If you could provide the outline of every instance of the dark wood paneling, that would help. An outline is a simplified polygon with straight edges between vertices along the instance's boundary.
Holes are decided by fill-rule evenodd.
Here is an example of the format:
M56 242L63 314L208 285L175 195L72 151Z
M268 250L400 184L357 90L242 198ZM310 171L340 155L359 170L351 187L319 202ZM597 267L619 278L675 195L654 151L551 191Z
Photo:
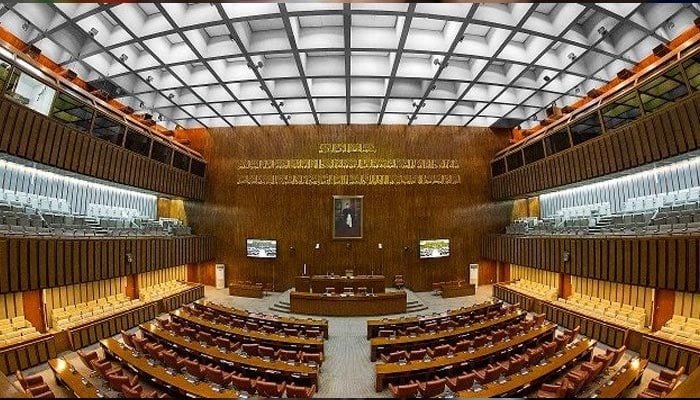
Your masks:
M0 238L0 293L4 293L40 289L93 281L128 275L185 264L213 260L211 237L199 236L184 236L164 238L107 238L103 239L81 238L30 238L12 237ZM150 257L139 257L133 250L139 246L148 246L152 248ZM133 253L133 263L126 265L126 253ZM177 252L183 255L177 257Z
M509 235L489 235L483 239L482 258L491 260L608 281L641 286L665 288L678 291L697 292L700 287L697 270L698 254L698 238L693 236L659 236L611 238L602 236L576 237L520 237ZM539 249L538 257L524 257L531 249ZM563 250L569 251L571 259L567 262L562 262Z
M210 129L208 145L201 153L208 161L206 204L186 204L188 220L202 234L214 236L217 261L227 265L227 279L274 283L276 291L290 288L305 263L309 273L343 272L347 268L353 268L356 274L383 273L391 284L394 274L403 274L409 287L415 290L430 290L432 282L465 279L468 263L479 261L481 236L489 232L499 232L507 223L510 212L508 203L492 203L489 185L489 161L496 151L506 145L507 136L488 129L360 125L342 126L310 126ZM458 170L332 170L300 169L275 171L280 174L459 174L463 183L457 185L265 185L237 186L238 164L241 160L276 159L358 158L457 159L460 165ZM360 240L332 240L332 207L333 195L364 195L364 237ZM420 260L418 256L418 240L432 238L451 238L451 256L442 259ZM278 240L277 259L252 259L245 256L245 238L269 238ZM334 156L318 153L320 143L372 143L377 150L375 155L338 154ZM377 243L383 243L383 254L378 248ZM262 175L272 171L251 171ZM314 250L314 243L320 243L320 250Z
M183 171L136 154L84 133L72 130L57 122L9 100L0 100L0 150L16 156L64 169L120 183L169 194L202 200L204 193L203 178L187 173L179 174L179 179L174 179L175 174ZM110 166L113 158L121 162L120 168ZM148 175L148 171L158 173ZM131 162L124 163L125 158ZM126 174L125 167L130 171Z
M543 160L496 177L491 180L493 187L492 192L497 199L509 198L609 174L618 172L698 149L700 145L700 120L696 104L700 99L700 92L696 92L686 99L639 119L624 127L610 131L605 136L585 142L571 149L549 156ZM538 180L538 185L524 185L523 171Z

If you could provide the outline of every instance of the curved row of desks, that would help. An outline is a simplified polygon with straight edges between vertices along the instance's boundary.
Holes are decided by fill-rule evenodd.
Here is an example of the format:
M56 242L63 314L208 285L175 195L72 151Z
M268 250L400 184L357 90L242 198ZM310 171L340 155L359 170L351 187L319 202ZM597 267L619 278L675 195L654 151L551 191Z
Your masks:
M501 317L452 329L433 332L428 332L411 336L399 336L395 338L389 337L377 337L370 339L370 355L371 361L376 362L379 352L389 352L399 350L409 350L410 348L430 346L444 342L454 341L464 337L470 336L482 331L487 330L514 323L524 319L527 314L525 311L514 311Z
M476 314L484 314L490 311L501 309L503 301L486 301L486 302L467 307L461 307L461 308L440 313L433 313L432 315L394 318L390 319L386 318L370 320L367 321L367 340L378 336L378 332L383 329L403 329L408 326L419 325L425 325L434 322L438 322L447 319L452 319L463 316L468 316Z
M253 331L221 324L191 315L181 309L170 312L172 319L176 322L186 322L197 326L204 331L208 331L216 335L223 335L229 337L234 337L236 341L253 342L272 346L276 348L280 348L302 350L313 352L323 352L324 346L324 339L311 337L307 338L303 338L295 336L285 336L273 333L268 333L257 331Z
M319 367L301 363L290 363L279 360L266 360L260 357L250 356L244 356L238 353L228 351L224 353L215 347L203 345L195 341L188 341L185 337L179 336L150 323L140 324L140 329L145 336L167 346L182 349L192 355L209 359L221 365L232 366L239 366L249 372L256 373L263 377L267 371L277 371L288 377L308 381L303 383L309 386L313 384L318 385L318 379Z
M548 359L548 363L544 365L540 364L530 367L528 374L516 374L510 375L504 383L492 382L484 385L480 391L467 390L458 392L455 397L464 398L509 397L519 397L517 394L530 390L536 385L544 381L549 377L562 369L574 364L580 360L590 356L597 342L592 339L582 339L564 352L561 356Z
M144 356L138 357L134 356L129 348L112 338L100 340L100 344L106 357L112 358L126 365L136 373L143 377L148 377L158 384L172 391L188 397L217 398L234 398L239 397L239 393L231 388L218 391L213 389L210 385L201 383L188 381L184 374L180 374L170 375L163 366L157 365L151 365Z
M282 317L274 315L265 315L256 313L252 313L248 311L224 306L223 305L204 300L200 300L193 303L195 307L205 310L221 313L230 316L237 317L264 325L267 325L279 328L285 328L306 329L313 328L317 329L323 333L324 338L328 338L328 320L310 319L312 318L303 319L291 317Z
M103 393L83 376L68 362L62 359L52 359L47 362L53 372L56 379L59 382L71 392L77 398L95 398L104 397Z
M397 363L380 363L375 366L376 377L375 388L377 392L381 392L391 379L430 373L451 369L456 369L460 367L471 368L478 362L488 359L494 356L509 353L521 348L528 343L552 338L557 325L552 323L546 323L541 326L531 330L525 334L510 338L510 340L498 342L489 347L485 346L477 348L470 352L460 352L450 356L441 356L425 361L420 360L409 362L405 364Z
M367 316L406 313L407 307L407 296L405 291L378 293L371 295L354 295L348 296L335 294L333 295L326 295L319 293L297 292L295 291L290 293L290 306L291 312L299 314L310 315L343 316Z

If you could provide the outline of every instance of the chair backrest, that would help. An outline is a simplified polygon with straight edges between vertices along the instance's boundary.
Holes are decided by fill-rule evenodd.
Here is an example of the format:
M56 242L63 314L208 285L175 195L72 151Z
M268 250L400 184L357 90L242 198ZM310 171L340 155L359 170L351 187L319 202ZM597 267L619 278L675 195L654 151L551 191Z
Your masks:
M397 386L397 393L398 397L403 398L410 398L415 397L415 395L418 389L418 383L414 383L412 384L401 385Z
M549 358L553 356L556 353L557 349L557 343L555 342L547 342L542 345L544 358Z
M224 375L222 370L207 366L205 371L205 375L206 379L210 381L218 384L222 384L225 382Z
M187 372L192 375L196 377L200 378L204 377L204 374L198 361L197 360L193 360L187 359L184 364Z
M409 354L409 359L412 360L420 360L424 358L427 353L426 349L419 349L417 350L411 350Z
M133 388L133 389L127 385L122 385L121 387L121 391L123 394L125 398L141 398L141 394L143 389L141 387Z

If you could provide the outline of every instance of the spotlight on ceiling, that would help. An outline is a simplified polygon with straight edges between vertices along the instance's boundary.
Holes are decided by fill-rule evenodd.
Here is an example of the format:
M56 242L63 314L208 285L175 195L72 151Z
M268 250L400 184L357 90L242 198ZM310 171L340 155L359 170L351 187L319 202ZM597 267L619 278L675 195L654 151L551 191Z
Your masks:
M158 120L159 121L163 121L163 117L160 113L157 118Z
M128 60L128 56L127 55L122 53L120 57L120 59L122 62L126 62Z
M551 81L551 78L547 75L546 75L542 78L547 82Z
M576 93L574 94L579 94L581 90L580 87L575 87L574 92Z
M30 26L28 22L25 21L21 26L21 29L24 31L28 31L29 27Z
M146 80L148 81L146 82L150 82L148 83L152 82L154 78L152 77L154 76L148 75Z
M431 91L436 89L437 87L437 85L435 84L433 84L430 89Z
M145 104L143 103L145 102L141 101L139 103L139 108L143 109Z
M100 32L94 27L93 27L89 30L89 34L93 37L94 37Z
M602 26L597 29L598 33L603 37L605 37L606 36L608 32L607 29L603 26Z
M572 59L572 61L576 59L576 55L572 52L570 52L567 56L571 61Z
M170 93L169 95L168 93L168 98L172 100L175 96L175 93Z
M670 30L674 29L675 28L675 24L674 23L672 20L669 20L666 24L667 29Z
M291 115L289 114L285 115L280 115L280 119L282 119L284 121L289 121L291 119Z

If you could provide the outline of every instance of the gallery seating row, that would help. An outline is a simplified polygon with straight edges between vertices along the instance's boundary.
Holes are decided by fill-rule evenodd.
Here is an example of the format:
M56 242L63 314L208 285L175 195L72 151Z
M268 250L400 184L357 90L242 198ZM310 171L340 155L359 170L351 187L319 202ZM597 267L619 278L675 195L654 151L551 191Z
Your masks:
M453 321L460 325L464 325L465 318L480 315L485 315L501 309L503 305L502 301L495 299L491 299L484 302L468 307L462 307L458 309L435 312L430 315L420 315L411 317L387 318L372 320L367 320L367 338L370 339L379 336L379 332L383 330L389 330L406 332L412 326L418 327L425 330L428 327L434 327L439 325L448 321Z
M654 332L655 335L665 339L700 348L700 319L678 315L674 315L659 331Z
M550 300L556 300L558 297L558 288L550 286L544 284L523 279L519 279L512 282L507 286L511 289L539 299Z
M646 324L646 312L644 308L587 295L583 295L579 293L573 293L568 299L558 299L556 304L562 307L583 313L593 314L602 320L635 329L642 329Z
M155 301L191 288L191 286L184 282L175 280L159 283L155 285L139 289L139 299L143 302Z
M29 340L41 336L34 326L22 316L17 316L12 318L0 319L0 348L11 344Z
M143 303L138 299L132 299L126 296L122 292L118 294L66 306L53 309L50 313L52 326L54 329L61 330L90 321L97 320L109 315L141 305Z

